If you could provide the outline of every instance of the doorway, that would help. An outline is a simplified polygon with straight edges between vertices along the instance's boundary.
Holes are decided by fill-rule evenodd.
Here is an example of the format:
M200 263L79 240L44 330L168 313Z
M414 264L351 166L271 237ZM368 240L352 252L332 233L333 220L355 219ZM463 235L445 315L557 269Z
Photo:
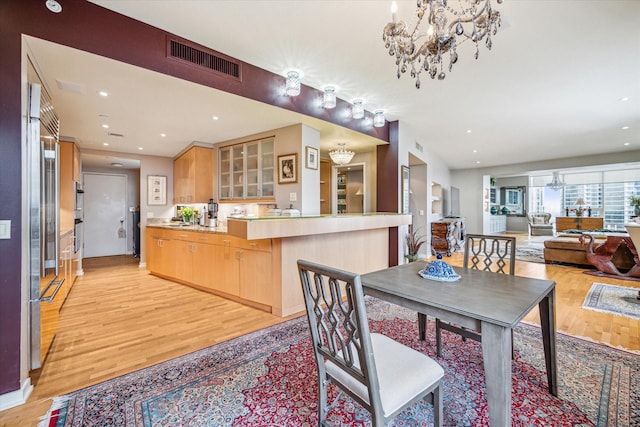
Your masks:
M84 196L84 235L83 258L99 257L125 254L127 246L127 230L126 199L127 176L123 175L96 173L83 173L85 191Z
M332 172L332 179L333 205L332 213L336 214L341 214L364 213L366 204L367 196L365 185L366 180L365 163L355 163L342 166L334 166Z

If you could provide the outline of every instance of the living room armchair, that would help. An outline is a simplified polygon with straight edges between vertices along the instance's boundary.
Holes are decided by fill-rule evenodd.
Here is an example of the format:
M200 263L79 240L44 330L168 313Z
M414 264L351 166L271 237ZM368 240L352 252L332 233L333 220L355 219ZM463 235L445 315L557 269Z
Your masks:
M551 214L542 212L540 213L527 214L528 219L530 235L535 236L553 236L553 223L551 223Z

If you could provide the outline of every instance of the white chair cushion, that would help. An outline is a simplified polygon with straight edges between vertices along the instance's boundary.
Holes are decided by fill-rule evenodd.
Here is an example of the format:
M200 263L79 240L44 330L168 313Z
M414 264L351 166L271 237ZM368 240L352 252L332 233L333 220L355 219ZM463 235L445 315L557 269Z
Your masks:
M385 418L393 413L424 390L437 382L445 375L441 366L431 358L404 345L384 335L371 333L371 339L378 376L378 380L380 388L380 396ZM367 388L332 362L326 360L325 364L327 373L369 404Z

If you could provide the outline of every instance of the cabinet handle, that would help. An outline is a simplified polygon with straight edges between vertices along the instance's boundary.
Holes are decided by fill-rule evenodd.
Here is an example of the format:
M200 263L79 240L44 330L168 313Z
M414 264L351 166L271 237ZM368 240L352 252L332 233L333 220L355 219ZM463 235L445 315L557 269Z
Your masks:
M249 243L250 246L256 247L259 245L256 243Z
M230 240L223 240L223 243L227 244L225 243L230 243Z

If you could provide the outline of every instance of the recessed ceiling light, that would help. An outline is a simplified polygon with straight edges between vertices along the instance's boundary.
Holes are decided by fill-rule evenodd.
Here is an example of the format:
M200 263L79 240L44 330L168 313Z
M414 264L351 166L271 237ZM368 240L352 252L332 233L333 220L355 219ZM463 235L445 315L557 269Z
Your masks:
M629 128L629 126L624 126L620 129L624 130L628 130Z
M480 164L480 161L476 161L476 164Z
M473 153L477 153L477 150L475 149L474 148Z
M143 147L138 147L138 150L142 151L143 149Z
M622 145L627 146L631 145L630 144L629 142L626 142Z
M98 94L103 97L105 97L109 96L109 93L105 91L99 91Z
M619 99L619 101L624 102L629 101L629 98L627 97L623 97Z
M104 142L103 145L104 146L109 146L109 143L108 142Z
M109 125L107 124L102 124L102 126L103 128L108 129L109 127Z
M166 137L166 134L165 133L161 133L160 136L162 137Z
M46 3L46 7L52 12L56 13L60 13L62 10L62 6L55 0L47 0Z
M215 121L219 120L219 117L218 116L214 116L211 118Z
M473 131L470 129L469 129L465 132L468 134L469 134Z

